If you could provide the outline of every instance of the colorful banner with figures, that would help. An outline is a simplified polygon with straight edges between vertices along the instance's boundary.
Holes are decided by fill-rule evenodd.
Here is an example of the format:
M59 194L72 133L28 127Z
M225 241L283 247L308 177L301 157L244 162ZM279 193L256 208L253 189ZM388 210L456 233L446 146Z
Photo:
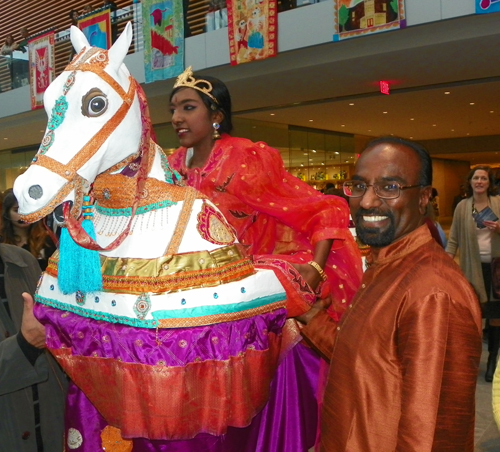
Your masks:
M180 74L184 69L184 31L183 8L181 0L142 0L144 47L144 59L146 83L172 78Z
M235 65L276 56L277 50L277 0L228 0L227 6L228 10L228 27L231 65Z
M479 14L491 13L496 12L500 12L500 0L475 0L476 6L476 13Z
M105 49L109 49L111 46L111 32L110 9L108 6L94 11L79 18L78 23L78 27L83 32L91 46Z
M46 89L55 77L54 39L55 34L53 30L34 36L28 41L29 57L30 85L31 109L36 109L43 106L43 95Z
M348 38L395 29L404 28L406 25L404 4L404 0L334 0L334 33L333 40L336 41Z

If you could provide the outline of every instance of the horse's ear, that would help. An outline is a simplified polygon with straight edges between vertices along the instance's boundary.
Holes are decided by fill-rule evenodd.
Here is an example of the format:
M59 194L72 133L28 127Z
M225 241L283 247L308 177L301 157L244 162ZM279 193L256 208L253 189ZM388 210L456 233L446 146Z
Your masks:
M79 28L75 26L71 26L70 31L70 36L72 44L77 54L85 47L89 48L91 46L90 45L87 39L83 33Z
M120 67L123 62L126 55L131 44L133 34L131 22L128 22L122 33L113 45L108 52L109 64L115 67L116 71Z

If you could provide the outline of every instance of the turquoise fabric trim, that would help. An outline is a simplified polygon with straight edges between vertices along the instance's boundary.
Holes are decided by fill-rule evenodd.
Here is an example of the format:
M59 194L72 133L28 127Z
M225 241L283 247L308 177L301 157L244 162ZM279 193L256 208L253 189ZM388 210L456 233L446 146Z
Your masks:
M152 329L158 327L158 320L163 319L178 319L198 317L235 312L240 312L280 301L286 298L285 292L273 295L256 299L249 302L238 303L222 306L204 307L166 311L166 310L152 312L153 320L141 320L137 318L133 318L115 315L105 312L88 310L81 306L69 304L35 294L35 301L47 306L50 306L63 311L69 311L83 317L104 321L111 323L118 323L143 328L148 328ZM89 297L88 303L93 302L93 297Z
M47 306L50 306L63 311L69 311L83 317L104 321L111 323L117 323L144 328L157 328L157 320L142 320L121 316L114 315L106 312L88 310L80 306L77 306L61 302L53 299L49 299L36 294L35 295L35 301ZM93 298L91 298L86 302L90 303Z
M164 153L160 151L160 153L161 165L164 171L165 181L170 184L174 185L174 181L173 176L175 176L177 180L182 180L182 178L178 172L170 167L168 160Z
M152 315L154 319L192 318L214 315L231 313L236 312L240 312L256 308L279 301L285 300L286 294L283 292L277 294L259 298L246 302L235 303L226 305L207 306L183 309L154 311Z
M132 213L132 209L131 207L119 209L115 209L107 208L100 206L97 203L95 206L96 212L108 216L119 216L130 217ZM137 208L136 215L144 214L152 211L170 207L178 203L173 201L167 200L162 201Z

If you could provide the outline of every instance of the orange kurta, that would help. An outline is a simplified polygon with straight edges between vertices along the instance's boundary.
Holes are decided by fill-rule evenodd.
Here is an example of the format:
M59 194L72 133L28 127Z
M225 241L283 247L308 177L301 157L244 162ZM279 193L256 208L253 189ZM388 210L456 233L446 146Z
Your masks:
M324 354L332 357L324 401L321 427L323 452L431 452L474 451L475 388L481 352L481 314L476 296L458 267L434 241L425 225L379 251L378 259L365 272L361 287L348 311L338 325L323 314L317 314L303 331L310 341L318 345Z

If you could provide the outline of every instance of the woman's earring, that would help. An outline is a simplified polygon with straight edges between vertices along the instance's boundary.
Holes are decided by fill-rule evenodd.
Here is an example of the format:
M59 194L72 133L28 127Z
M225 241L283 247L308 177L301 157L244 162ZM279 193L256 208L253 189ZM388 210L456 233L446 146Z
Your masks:
M212 125L214 130L213 131L212 139L217 140L221 138L221 136L218 131L219 127L220 129L220 124L216 122L215 121Z

